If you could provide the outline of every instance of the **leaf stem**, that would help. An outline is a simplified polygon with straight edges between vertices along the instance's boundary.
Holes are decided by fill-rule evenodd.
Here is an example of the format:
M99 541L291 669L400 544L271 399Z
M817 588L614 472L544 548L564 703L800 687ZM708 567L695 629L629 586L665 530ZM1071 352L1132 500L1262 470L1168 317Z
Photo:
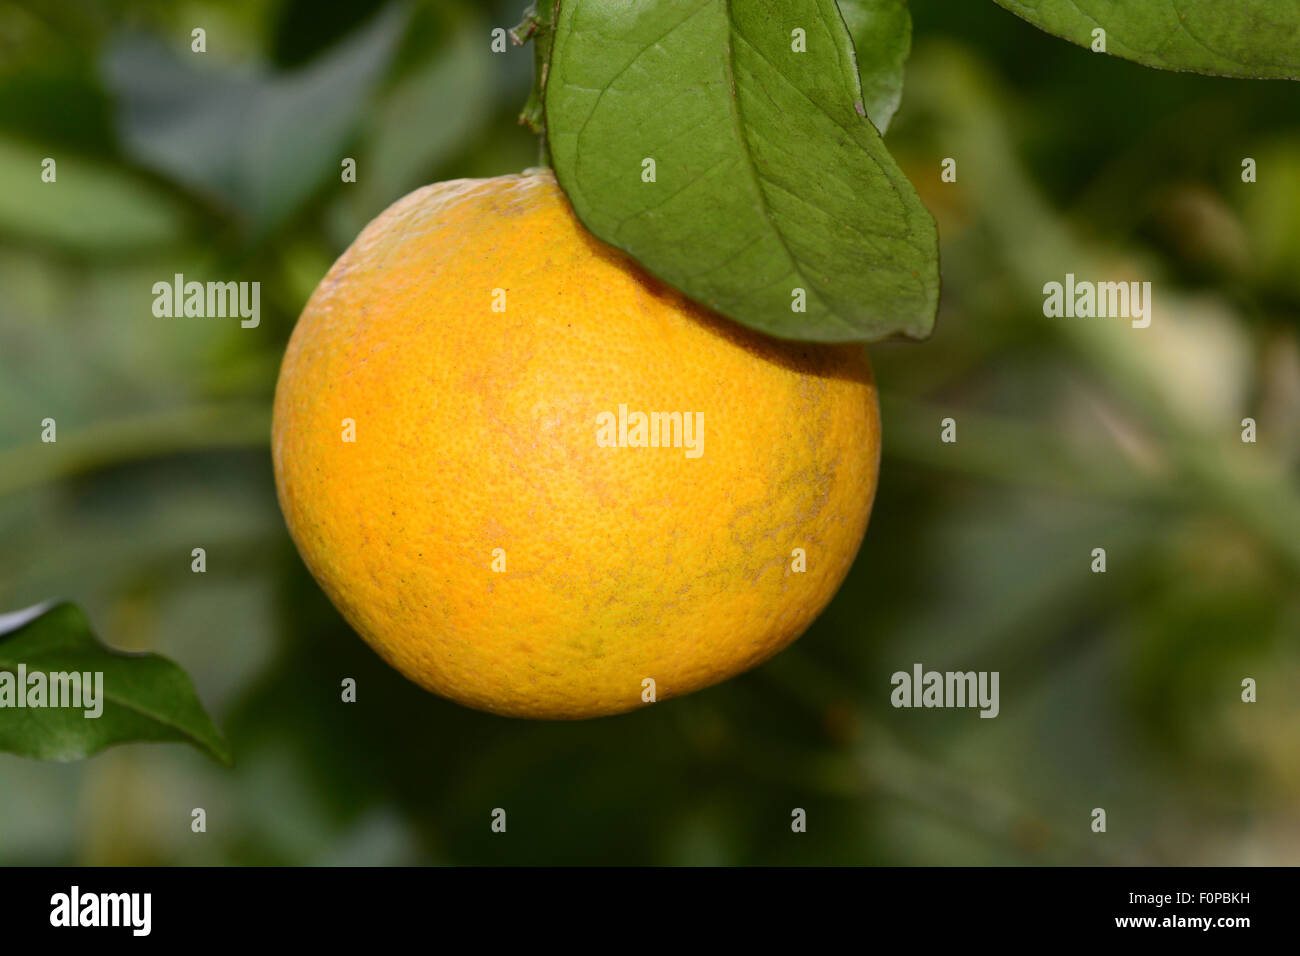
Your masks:
M519 117L519 122L539 135L539 158L538 165L547 167L551 165L545 122L545 89L549 71L555 24L558 14L560 0L534 0L525 11L523 21L510 31L510 36L515 45L522 45L531 39L534 45L534 78L532 90Z

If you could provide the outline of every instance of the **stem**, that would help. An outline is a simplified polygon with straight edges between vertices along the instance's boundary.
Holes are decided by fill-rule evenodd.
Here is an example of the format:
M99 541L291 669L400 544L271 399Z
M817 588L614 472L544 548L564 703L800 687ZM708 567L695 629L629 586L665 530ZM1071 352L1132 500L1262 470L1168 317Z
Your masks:
M509 32L511 39L517 45L521 45L531 39L534 45L534 78L532 90L519 117L519 122L539 135L539 165L549 167L550 159L545 122L545 88L548 77L555 25L558 15L560 0L534 0L525 11L523 21Z
M35 443L0 451L0 497L38 485L124 464L184 452L213 450L219 448L257 448L269 444L270 414L266 404L233 403L208 405L150 414L83 427L53 443Z
M1010 485L1038 487L1052 492L1102 500L1150 505L1189 504L1190 490L1170 480L1168 474L1145 472L1116 454L1102 457L1077 451L1046 427L964 410L960 413L964 437L960 443L942 444L937 439L938 423L947 412L942 406L883 391L880 396L884 429L884 453L887 458Z

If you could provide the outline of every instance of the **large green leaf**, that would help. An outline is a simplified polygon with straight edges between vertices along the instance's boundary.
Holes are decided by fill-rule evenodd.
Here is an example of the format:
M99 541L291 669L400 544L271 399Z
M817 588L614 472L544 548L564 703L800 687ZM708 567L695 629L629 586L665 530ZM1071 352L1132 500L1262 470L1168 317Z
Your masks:
M781 337L825 341L867 341L902 334L922 338L932 329L938 293L937 238L934 223L867 118L851 38L834 0L659 0L633 4L612 0L571 0L560 5L545 96L547 132L555 173L587 228L693 298L747 325ZM645 159L655 160L655 182L642 181ZM795 29L806 34L806 53L793 50ZM807 311L794 311L801 294Z
M1300 0L996 0L1003 7L1048 32L1091 48L1094 29L1105 29L1106 52L1155 68L1248 78L1300 78Z
M854 43L867 115L881 133L885 133L901 101L905 63L910 52L912 25L907 0L838 0L838 4Z
M59 603L0 616L0 750L45 760L71 760L88 756L112 745L132 741L175 741L189 743L227 764L231 759L229 749L200 704L188 675L174 663L155 654L127 654L109 649L96 639L86 617L75 605ZM92 718L82 706L17 707L5 694L27 694L28 687L16 686L21 667L29 682L33 674L70 674L102 674L102 712Z

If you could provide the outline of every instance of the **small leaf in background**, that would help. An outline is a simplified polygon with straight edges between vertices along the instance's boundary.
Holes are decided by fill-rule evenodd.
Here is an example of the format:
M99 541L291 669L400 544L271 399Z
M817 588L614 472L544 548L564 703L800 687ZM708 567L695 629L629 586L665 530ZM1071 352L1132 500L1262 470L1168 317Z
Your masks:
M1155 68L1237 77L1300 79L1300 0L1183 0L1177 3L1155 0L996 0L999 4L1042 30L1092 49L1095 29L1105 30L1105 52Z
M493 120L498 66L492 62L494 56L481 40L491 31L488 22L472 17L446 37L437 57L430 58L421 68L398 80L366 119L367 144L359 159L359 168L365 172L345 195L354 214L350 226L353 235L375 216L406 193L430 181L432 169L479 134Z
M910 52L912 25L907 0L838 0L838 5L854 42L867 116L883 135L901 101L905 63Z
M185 211L179 202L157 187L120 168L51 147L38 148L0 134L0 182L7 184L0 192L0 234L81 253L119 253L125 250L162 247L182 241L186 224ZM47 157L55 160L56 181L42 182L42 161Z
M229 749L199 702L189 677L174 663L155 654L128 654L112 650L97 640L84 613L72 604L42 605L0 617L0 673L16 684L20 664L27 675L59 673L102 673L102 714L88 718L84 706L0 707L0 751L47 760L72 760L89 756L109 746L132 741L169 741L189 743L227 765L231 760ZM28 687L15 686L15 694L27 695Z
M587 228L696 300L748 326L782 337L822 341L872 341L899 334L923 339L932 329L938 294L936 225L867 118L850 36L834 0L780 0L624 3L607 0L573 0L560 6L546 92L548 138L557 177ZM803 30L805 52L797 52L796 30ZM650 159L654 164L654 182L646 181Z
M240 72L196 68L181 55L148 35L121 35L106 51L102 69L106 84L119 104L118 127L127 152L143 164L234 205L260 230L267 230L291 215L331 173L337 175L345 146L400 37L407 17L404 6L392 5L363 30L304 68L271 75L260 69Z

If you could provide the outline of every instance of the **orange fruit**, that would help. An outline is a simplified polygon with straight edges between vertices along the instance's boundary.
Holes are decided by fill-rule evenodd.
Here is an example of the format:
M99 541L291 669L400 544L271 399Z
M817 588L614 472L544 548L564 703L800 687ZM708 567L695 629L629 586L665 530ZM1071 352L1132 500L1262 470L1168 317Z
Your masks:
M786 342L749 331L691 302L583 229L549 170L431 185L405 196L370 223L315 289L291 337L274 398L273 448L276 483L285 519L305 563L348 622L393 667L431 692L493 713L536 718L578 718L622 712L715 684L771 657L801 634L835 594L859 549L876 487L880 437L876 390L863 347Z

